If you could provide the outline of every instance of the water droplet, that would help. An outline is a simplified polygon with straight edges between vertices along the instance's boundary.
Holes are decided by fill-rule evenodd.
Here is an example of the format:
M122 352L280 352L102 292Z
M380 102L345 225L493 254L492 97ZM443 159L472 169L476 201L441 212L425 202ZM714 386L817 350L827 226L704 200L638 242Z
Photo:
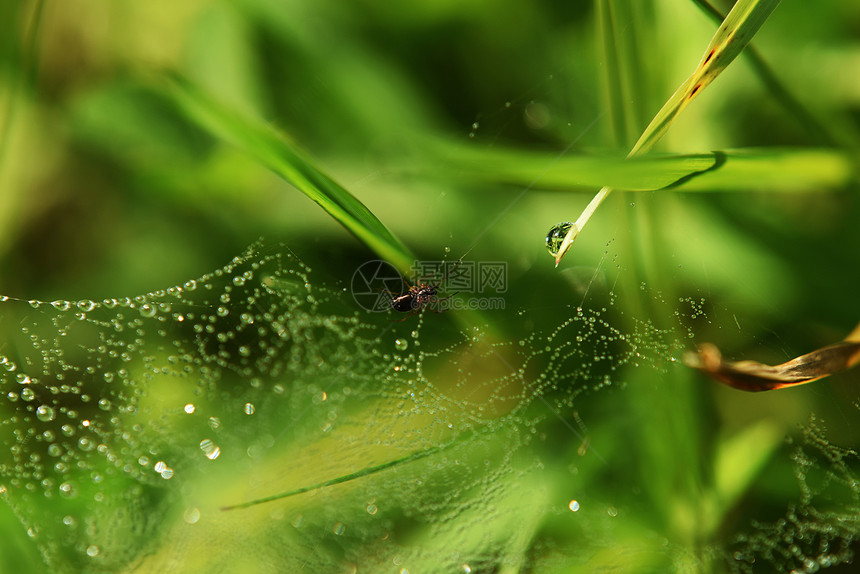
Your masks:
M51 407L47 405L40 405L36 410L36 417L41 421L46 422L50 421L54 419L56 415L55 410Z
M94 545L89 545L86 550L86 554L90 557L95 557L99 555L100 553L100 549L98 546Z
M220 454L220 447L214 444L211 439L205 439L200 442L200 449L204 452L205 456L211 460L215 460Z
M549 107L545 103L532 101L526 105L523 116L524 122L528 127L537 130L544 129L549 125L552 119L552 113Z
M68 482L65 482L59 485L59 491L62 496L66 498L73 498L77 495L77 491L72 484Z
M35 398L35 394L32 389L28 388L25 388L21 393L21 398L26 401L30 401L34 399Z
M93 310L96 306L95 302L91 300L79 300L77 304L78 309L84 312L88 312Z
M255 406L251 403L246 403L244 406L244 410L245 414L250 415L254 414L255 410Z
M61 311L68 311L71 307L71 302L62 300L57 300L50 303L53 307Z
M183 517L186 523L190 524L194 524L198 522L200 518L200 512L198 508L194 507L195 508L188 508L184 513Z
M580 505L578 501L574 499L575 500L571 500L569 504L569 508L572 512L576 512L580 509Z
M378 507L374 504L371 503L366 506L366 510L370 515L374 515L378 512Z
M188 414L191 414L195 412L195 405L190 403L186 404L184 408L184 412Z
M156 314L156 307L152 305L147 303L140 306L139 310L141 315L142 316L148 318L154 317Z
M402 351L407 349L408 347L408 341L404 339L396 339L395 342L395 348Z
M333 531L335 535L341 535L344 533L345 529L345 525L341 522L337 522L333 527Z
M548 233L545 241L547 249L551 255L556 256L558 253L564 238L573 226L572 222L561 222L551 228Z

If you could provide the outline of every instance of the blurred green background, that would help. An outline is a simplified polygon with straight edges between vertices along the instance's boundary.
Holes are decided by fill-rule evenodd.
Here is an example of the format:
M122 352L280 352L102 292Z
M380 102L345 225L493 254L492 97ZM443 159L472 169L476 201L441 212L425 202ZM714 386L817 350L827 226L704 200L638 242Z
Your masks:
M607 177L672 91L693 71L717 26L692 1L606 1L422 0L417 2L270 0L147 2L2 2L0 13L0 294L24 300L87 299L131 296L181 284L223 265L259 237L286 244L313 269L312 281L336 291L345 288L358 264L377 256L310 200L266 168L265 157L224 143L174 99L176 81L185 82L240 117L270 125L362 203L421 259L436 260L469 252L469 259L508 262L506 309L473 317L428 316L422 324L425 351L451 344L466 322L485 322L492 339L505 343L539 333L528 345L538 356L545 336L582 306L596 309L621 332L636 338L658 366L639 368L636 358L621 361L610 392L584 393L549 387L519 400L519 420L497 423L487 459L504 451L506 424L541 435L512 468L529 467L521 487L541 492L532 522L516 516L519 500L481 498L475 507L510 503L512 516L484 528L479 517L437 516L397 540L404 548L469 547L485 557L481 572L580 571L617 567L620 571L725 571L722 560L753 520L777 520L794 503L810 508L792 466L793 445L781 445L816 413L833 444L850 447L859 443L858 374L850 372L795 390L751 395L718 386L668 360L701 341L715 342L731 357L778 363L840 339L860 320L854 289L860 282L856 147L860 139L860 7L854 0L820 3L782 2L753 42L799 107L787 108L743 56L685 111L658 147L666 155L738 150L726 170L668 190L616 193L598 212L557 271L542 242L551 225L575 219L600 184L574 185L586 169L589 183ZM11 510L0 511L3 569L41 572L40 547ZM570 480L631 521L619 525L591 517L585 528L566 524ZM566 426L591 429L591 444L603 460L584 462L580 479L568 471L581 445ZM858 487L844 477L845 493L826 495L833 513L857 513ZM497 559L521 521L529 524L518 563ZM511 474L489 472L481 484L510 494ZM240 520L254 535L265 530L271 517L263 510ZM14 339L21 316L0 311L3 338ZM523 424L546 401L559 405L560 421L543 411L538 425ZM206 570L208 562L186 549L189 559L179 571ZM363 317L380 329L408 333L412 326ZM833 459L829 444L815 467L826 475ZM854 531L842 525L830 540L854 541ZM417 571L431 571L435 555L429 550ZM313 537L296 543L310 556L315 553ZM484 454L467 451L462 458L479 465ZM448 476L438 490L457 490L456 480ZM833 516L825 512L811 521L823 528ZM372 424L351 412L361 430ZM793 568L789 553L776 567ZM762 557L751 569L773 567ZM399 571L394 561L378 571ZM275 483L272 492L296 486Z

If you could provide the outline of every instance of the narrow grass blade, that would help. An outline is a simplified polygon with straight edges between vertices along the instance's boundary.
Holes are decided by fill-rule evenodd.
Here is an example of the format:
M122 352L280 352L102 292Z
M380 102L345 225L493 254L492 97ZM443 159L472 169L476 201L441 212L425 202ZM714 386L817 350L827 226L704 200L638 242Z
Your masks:
M314 201L373 251L399 269L403 273L407 275L415 258L404 244L397 239L368 208L345 189L321 171L281 134L259 121L244 117L218 103L198 88L180 79L173 79L168 82L166 92L192 120L215 136L241 149L256 159Z
M226 511L247 508L261 504L287 498L308 492L340 484L378 473L391 468L425 458L444 449L446 445L428 448L396 459L322 482L301 487L269 496L237 504L222 507L221 511Z
M744 496L750 489L767 464L772 458L784 441L784 432L780 425L771 420L763 420L729 437L719 437L714 458L712 496L703 499L702 531L713 536L732 516L732 511L741 503Z
M364 468L360 470L317 483L300 487L265 497L256 499L241 503L221 507L221 511L226 511L246 508L286 498L355 480L361 478L379 473L389 469L414 462L463 444L463 443L480 435L474 431L467 431L443 444L418 450L398 458Z
M650 3L644 3L639 0L600 0L596 3L598 43L600 47L606 86L604 98L614 137L613 146L619 148L627 148L634 142L650 112L645 106L649 98L637 97L647 82L647 53L640 50L641 44L649 42L652 20Z
M627 157L635 157L650 150L665 133L675 119L695 97L699 95L707 85L714 81L745 47L781 0L738 0L712 39L701 61L692 75L683 83L652 120L631 150ZM556 267L572 245L575 238L602 201L611 193L612 189L608 186L601 189L576 221L554 254Z
M775 101L779 102L786 110L789 118L793 118L800 123L810 136L814 138L816 144L831 146L848 144L850 142L840 142L840 138L836 135L809 110L782 82L754 45L750 45L746 49L745 54L754 71ZM704 13L720 24L724 19L724 15L706 0L692 0Z
M631 150L630 156L635 156L650 150L669 128L671 124L687 105L724 71L729 64L739 55L781 0L739 0L735 5L715 34L696 70L679 88L653 119Z
M582 155L569 155L559 158L551 154L515 148L488 148L479 150L466 146L448 147L438 153L453 167L450 171L467 181L502 183L518 187L529 186L566 191L572 188L586 188L605 185L630 191L652 191L670 186L681 180L713 168L719 160L717 153L662 155L647 156L629 162L623 156L594 154ZM535 172L540 174L536 181Z
M605 103L609 111L609 115L615 142L619 147L629 145L630 140L626 140L625 111L625 102L629 100L624 97L625 86L623 80L617 42L618 36L615 30L615 15L613 9L613 3L609 0L601 0L596 3L599 26L598 29L605 71L606 93Z
M797 149L751 148L747 149L712 152L721 159L715 168L694 173L672 188L682 192L728 192L737 191L776 194L805 193L825 193L846 189L858 183L857 158L851 152L837 149L806 148Z
M694 154L652 154L626 159L622 156L590 153L557 157L550 153L498 147L477 150L473 147L449 144L432 152L440 159L436 162L429 162L422 174L428 178L439 172L439 162L446 162L446 172L455 173L468 184L488 182L566 192L604 186L623 191L654 191L664 189L674 189L681 192L726 191L757 191L765 193L825 193L843 189L857 181L856 159L851 152L837 149L805 148L749 148ZM415 168L411 166L401 168L411 174Z

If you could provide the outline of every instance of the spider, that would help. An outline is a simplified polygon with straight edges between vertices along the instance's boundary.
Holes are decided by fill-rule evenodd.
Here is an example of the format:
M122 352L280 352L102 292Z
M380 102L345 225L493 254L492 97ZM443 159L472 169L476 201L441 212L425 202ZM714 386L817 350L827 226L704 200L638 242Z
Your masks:
M418 284L410 286L408 290L404 293L393 297L391 301L391 308L399 312L412 313L403 319L404 320L415 314L419 313L427 305L436 301L443 301L458 294L454 293L441 299L437 299L437 295L439 287L462 261L462 259L456 262L442 278L439 282L434 285L425 283L419 279Z

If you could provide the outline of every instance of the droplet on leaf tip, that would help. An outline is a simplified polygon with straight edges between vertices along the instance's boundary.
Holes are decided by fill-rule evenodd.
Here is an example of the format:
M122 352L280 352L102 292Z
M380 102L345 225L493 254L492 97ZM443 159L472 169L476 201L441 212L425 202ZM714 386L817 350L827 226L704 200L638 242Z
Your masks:
M547 249L552 256L556 256L565 237L573 226L573 223L569 222L560 222L551 228L547 234L545 242Z

